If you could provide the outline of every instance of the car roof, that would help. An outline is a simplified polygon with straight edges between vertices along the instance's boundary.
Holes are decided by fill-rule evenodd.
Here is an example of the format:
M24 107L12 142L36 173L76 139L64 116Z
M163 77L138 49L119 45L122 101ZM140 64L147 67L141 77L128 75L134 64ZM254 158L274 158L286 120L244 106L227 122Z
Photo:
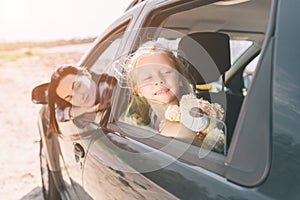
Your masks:
M200 32L210 31L215 32L225 32L229 35L231 39L248 39L260 44L262 43L268 22L269 18L271 0L225 0L227 1L222 1L190 10L181 12L171 16L164 25L164 27L173 29L183 33ZM177 1L158 1L150 0L151 3L163 4L165 3L169 4ZM186 1L187 4L203 4L203 1ZM185 1L180 1L181 3Z

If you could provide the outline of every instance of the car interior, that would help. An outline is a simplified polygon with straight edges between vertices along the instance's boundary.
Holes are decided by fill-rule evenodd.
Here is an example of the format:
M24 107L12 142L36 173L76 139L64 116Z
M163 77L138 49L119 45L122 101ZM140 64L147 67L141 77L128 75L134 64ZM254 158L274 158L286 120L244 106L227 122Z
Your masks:
M224 108L225 112L225 123L227 127L227 136L226 141L230 141L232 136L233 129L237 120L238 115L238 111L240 110L244 97L241 90L239 93L235 93L228 88L224 86L225 77L225 73L230 67L230 56L229 37L226 33L212 32L195 32L187 35L180 40L178 49L186 53L187 60L195 64L189 67L189 71L195 81L194 86L197 97L205 99L213 103L215 102L220 104ZM207 55L202 55L194 46L194 42L200 45L207 51L209 55L213 60L216 65L217 69L216 71L211 65L205 63L206 58L204 57ZM195 86L199 85L208 84L215 82L218 82L221 78L221 89L215 92L209 90L209 88L200 89Z
M189 43L190 39L202 46L209 54L218 68L218 72L212 73L211 68L199 64L194 67L190 62L190 74L194 74L192 78L195 82L194 91L199 98L203 98L221 104L225 111L225 121L227 132L226 141L228 149L234 130L249 84L245 78L245 69L249 63L259 56L260 51L267 28L268 18L269 20L268 12L271 7L271 1L266 1L252 0L250 1L238 1L235 3L224 1L207 5L195 4L187 2L185 6L177 7L172 4L172 8L165 7L165 9L155 10L151 13L151 19L145 21L144 26L154 28L151 30L142 30L140 34L140 38L163 40L176 50L183 51L190 60L192 58L194 63L201 63L203 60L200 53L195 55L196 52ZM218 92L210 91L208 87L203 87L211 84L215 84L221 86ZM251 76L255 72L251 70Z
M175 52L183 52L182 58L179 53L178 56L186 66L188 70L189 80L192 80L194 92L198 98L202 98L212 103L219 103L224 110L225 121L227 128L224 132L226 136L226 141L230 141L232 136L230 133L234 131L228 128L234 127L238 115L235 113L236 109L240 110L244 96L241 94L234 94L227 88L225 88L224 79L225 81L225 73L230 67L230 58L229 37L227 34L215 32L196 32L198 33L193 33L183 36L180 40L176 40L176 44L177 48ZM121 110L120 115L122 116L124 110L124 106L126 106L132 97L131 91L123 88L124 93L123 97L128 97L118 101L122 101L120 109ZM198 88L199 85L208 85L215 82L221 86L217 91L211 91L208 87L204 89ZM182 136L181 140L189 140L183 136ZM228 99L232 100L229 103ZM121 121L126 123L126 121L122 120Z

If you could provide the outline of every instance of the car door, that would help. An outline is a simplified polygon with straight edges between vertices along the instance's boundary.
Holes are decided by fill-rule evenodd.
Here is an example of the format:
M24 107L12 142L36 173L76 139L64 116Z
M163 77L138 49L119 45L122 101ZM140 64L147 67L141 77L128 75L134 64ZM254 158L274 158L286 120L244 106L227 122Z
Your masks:
M84 189L91 198L96 199L142 199L146 198L155 199L173 199L176 197L168 192L163 190L154 183L143 176L128 165L127 163L120 160L116 154L104 145L109 145L106 138L117 134L104 127L88 122L83 122L79 119L76 124L76 128L80 130L83 134L78 134L80 140L76 143L84 152L82 164L82 179ZM133 26L137 19L144 4L142 3L136 6L110 26L109 31L102 36L96 41L94 46L83 61L81 65L87 66L90 72L97 74L106 73L121 80L120 74L122 69L120 63L116 62L123 56L129 55L125 47L131 34L127 29L133 29ZM122 83L120 81L114 90L117 90ZM116 95L113 102L119 97ZM88 138L88 142L85 142L86 138Z
M56 159L58 159L61 164L61 172L65 187L72 196L71 198L78 199L91 199L91 197L84 191L82 183L82 173L84 162L85 153L91 140L90 137L91 133L95 128L92 123L87 125L83 128L79 118L74 120L63 122L58 123L62 135L58 136L59 148L59 154Z

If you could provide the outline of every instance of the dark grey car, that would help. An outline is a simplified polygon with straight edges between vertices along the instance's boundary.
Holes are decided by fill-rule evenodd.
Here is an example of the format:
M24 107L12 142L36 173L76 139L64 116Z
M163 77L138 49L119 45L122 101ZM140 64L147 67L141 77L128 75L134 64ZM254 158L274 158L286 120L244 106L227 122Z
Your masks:
M119 81L114 94L111 112L106 126L102 127L81 117L65 122L58 122L62 135L53 133L46 137L48 124L47 89L47 84L40 86L33 90L33 99L35 103L43 104L39 117L39 127L41 138L41 166L44 194L47 199L232 199L300 199L300 136L299 132L300 114L300 83L299 78L300 48L300 31L299 16L300 0L226 0L222 1L200 0L149 0L147 1L134 1L128 9L99 36L78 64L87 68L92 73L100 74L104 72L116 77ZM201 56L199 51L191 45L180 45L186 35L192 38L206 51L213 62L213 66L189 68L190 72L195 80L194 91L198 98L208 95L210 101L220 103L226 108L223 129L226 133L226 143L224 152L220 153L206 150L199 146L187 144L183 141L157 134L152 131L119 120L129 101L130 95L124 79L122 65L115 64L135 50L140 43L149 40L162 41L177 51L183 51L189 63L201 63L208 59ZM207 92L200 86L208 83L198 80L198 71L204 80L213 79L211 68L217 68L220 74L212 83L222 88L216 92ZM216 38L221 34L225 34L229 40L224 43ZM217 96L222 92L222 98Z

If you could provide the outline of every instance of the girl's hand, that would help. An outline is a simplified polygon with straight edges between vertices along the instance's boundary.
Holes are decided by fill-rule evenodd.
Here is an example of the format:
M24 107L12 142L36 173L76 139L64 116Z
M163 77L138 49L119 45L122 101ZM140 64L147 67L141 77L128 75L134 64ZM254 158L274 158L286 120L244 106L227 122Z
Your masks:
M96 105L91 107L86 110L86 112L97 112L103 109L103 105L100 103L96 104Z
M72 106L70 110L70 114L73 118L74 117L84 114L82 113L91 112L92 112L93 108L94 107L82 107Z
M106 108L110 105L110 100L109 102L105 102L99 103L91 107L86 107L85 109L81 109L81 111L84 111L80 114L83 114L85 112L90 113L97 112Z
M73 106L70 110L70 114L73 118L74 117L81 115L85 113L94 113L99 111L100 109L101 111L101 105L99 104L96 105L91 107L81 107Z

